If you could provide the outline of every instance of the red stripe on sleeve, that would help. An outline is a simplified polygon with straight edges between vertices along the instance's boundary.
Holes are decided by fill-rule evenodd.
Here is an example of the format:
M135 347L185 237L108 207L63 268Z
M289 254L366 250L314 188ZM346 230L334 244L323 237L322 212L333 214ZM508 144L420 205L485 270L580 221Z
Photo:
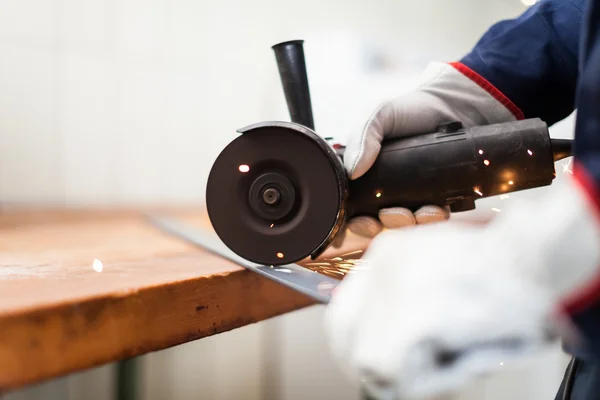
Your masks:
M597 276L576 292L561 301L561 307L563 311L570 315L574 314L586 308L600 300L600 276Z
M512 101L493 85L483 77L465 65L459 62L451 62L449 64L486 91L508 109L515 117L518 121L524 119L524 114Z
M595 212L596 216L600 220L600 188L591 176L587 171L581 164L574 160L573 169L573 176L576 182L579 186L589 202L592 206Z

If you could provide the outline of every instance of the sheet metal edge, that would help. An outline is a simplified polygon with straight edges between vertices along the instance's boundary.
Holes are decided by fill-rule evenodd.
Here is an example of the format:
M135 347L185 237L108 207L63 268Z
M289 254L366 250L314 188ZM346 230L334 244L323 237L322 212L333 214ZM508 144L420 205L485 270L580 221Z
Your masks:
M333 291L337 288L341 281L318 273L296 264L289 264L277 266L269 266L252 263L239 256L227 247L214 232L203 231L172 217L151 214L146 217L154 226L161 230L231 261L247 269L308 296L321 303L327 304L330 300Z

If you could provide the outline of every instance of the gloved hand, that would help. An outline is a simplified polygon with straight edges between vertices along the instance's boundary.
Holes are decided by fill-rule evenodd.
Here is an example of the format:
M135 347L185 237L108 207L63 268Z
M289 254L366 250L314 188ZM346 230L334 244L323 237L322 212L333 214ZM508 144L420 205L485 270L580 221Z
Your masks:
M349 138L344 155L344 163L350 179L356 179L363 175L373 164L379 153L382 140L411 135L435 132L440 124L450 121L461 121L465 128L481 125L513 121L522 116L518 109L489 83L462 64L431 63L422 74L420 83L416 89L404 95L381 104L373 113L364 127L363 131ZM401 207L382 209L379 213L379 220L362 216L348 221L347 229L362 236L373 237L384 228L396 228L446 220L449 216L449 211L436 206L425 206L413 214L410 210Z
M500 363L537 350L546 344L549 336L557 332L572 346L577 346L577 337L567 314L599 298L600 280L600 200L597 205L579 183L586 180L581 178L558 181L545 197L536 201L516 203L487 226L468 226L450 222L385 232L373 240L358 271L345 277L326 309L326 329L332 349L340 364L376 393L392 393L402 399L419 399L452 391L477 376L502 367Z

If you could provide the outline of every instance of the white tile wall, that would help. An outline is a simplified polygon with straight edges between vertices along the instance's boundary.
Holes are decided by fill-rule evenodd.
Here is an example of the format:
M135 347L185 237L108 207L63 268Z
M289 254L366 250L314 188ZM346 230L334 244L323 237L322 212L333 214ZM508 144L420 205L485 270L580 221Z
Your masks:
M219 151L236 135L236 129L262 119L288 119L270 46L281 40L305 38L317 129L327 135L345 136L359 127L377 102L409 88L413 74L431 59L452 60L463 54L492 21L517 14L522 8L517 0L490 1L468 0L335 0L329 1L253 0L0 0L0 203L79 204L201 203L208 171ZM326 349L321 324L322 308L317 307L148 356L145 360L143 386L146 399L189 398L247 399L358 398L356 387L340 375ZM558 350L522 374L508 375L477 384L461 396L461 400L507 398L547 399L559 382L563 360ZM90 389L101 398L109 398L110 369L86 374L68 387L73 399ZM395 73L368 75L364 56L379 49L389 49L388 57L401 65ZM60 399L66 388L53 391ZM96 384L106 382L104 394Z
M0 16L0 37L5 41L27 45L38 45L51 46L55 45L56 40L57 26L59 15L58 4L56 0L3 0L0 4L1 9Z
M114 60L106 59L97 59L78 51L73 51L61 55L61 67L60 116L60 130L62 134L62 153L69 156L63 156L62 173L65 184L65 201L69 204L79 203L102 204L112 200L119 189L119 183L115 178L118 174L118 158L115 149L120 140L116 117L119 104L117 77L117 67Z
M58 129L57 103L59 90L57 75L57 54L55 48L29 43L21 43L3 42L1 46L2 57L0 61L0 183L0 201L29 201L60 202L63 198L64 182L61 175L61 165L63 158L61 142L61 133Z
M69 51L77 51L101 58L109 58L114 51L115 41L117 34L115 30L115 21L117 17L116 8L117 0L107 0L103 1L91 0L55 0L57 17L57 32L61 47Z
M264 399L262 385L264 371L262 367L263 361L262 347L258 346L263 330L261 325L256 324L197 341L184 344L168 350L151 354L143 358L143 374L141 396L144 400L167 400L171 399L188 400L237 399L258 400Z

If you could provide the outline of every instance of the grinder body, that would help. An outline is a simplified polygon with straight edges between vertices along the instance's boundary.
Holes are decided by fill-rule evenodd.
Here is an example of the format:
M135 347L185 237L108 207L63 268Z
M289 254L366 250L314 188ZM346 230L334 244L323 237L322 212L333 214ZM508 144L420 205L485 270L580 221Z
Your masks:
M343 148L333 148L326 140L315 134L302 42L292 41L273 46L292 122L267 121L239 129L240 134L218 155L209 175L206 194L208 214L216 233L229 248L243 258L264 265L278 265L295 262L307 257L316 258L332 243L348 218L364 215L376 217L382 208L404 207L414 211L425 205L448 206L452 212L473 210L476 199L549 185L555 177L554 161L570 155L571 142L550 139L547 125L538 118L464 129L459 121L449 121L439 126L436 132L385 140L374 164L365 174L355 180L348 179L343 163Z
M555 175L551 142L546 124L538 119L525 120L465 129L457 122L450 122L439 127L438 132L392 140L384 141L379 155L373 166L362 177L349 182L348 216L366 215L377 216L379 209L400 206L415 211L423 205L449 206L453 213L475 209L475 199L550 185Z
M241 135L225 148L214 163L209 176L207 190L207 209L215 231L232 250L246 259L262 264L278 265L297 261L308 256L316 258L331 244L348 218L364 215L377 217L380 208L405 207L414 211L425 205L449 206L453 213L475 209L475 199L549 185L555 177L553 141L549 137L547 125L538 118L520 121L462 129L461 123L453 122L440 126L437 132L383 141L380 153L373 166L360 178L349 181L343 163L343 151L336 151L312 130L300 124L276 121L255 124L240 130Z

